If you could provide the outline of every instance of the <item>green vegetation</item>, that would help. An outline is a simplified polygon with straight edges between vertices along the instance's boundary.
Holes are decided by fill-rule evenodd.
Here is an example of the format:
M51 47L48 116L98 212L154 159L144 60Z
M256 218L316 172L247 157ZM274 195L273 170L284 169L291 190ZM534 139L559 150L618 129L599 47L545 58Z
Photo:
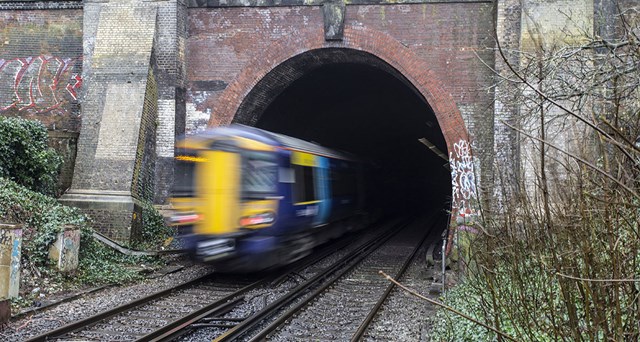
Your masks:
M95 285L110 283L124 283L141 277L132 267L141 263L158 262L148 257L134 257L121 255L93 239L89 219L74 208L61 205L55 199L30 190L8 179L0 178L0 217L2 221L23 224L22 266L23 272L22 290L28 298L30 288L48 284L54 291L67 287L79 286L84 284ZM48 249L65 225L73 225L81 229L81 241L78 270L72 274L63 274L56 271L51 267L48 257ZM22 298L22 302L31 302Z
M100 284L123 283L142 278L135 268L141 264L155 264L162 262L158 258L122 255L99 242L92 237L91 219L74 208L61 205L55 198L49 196L55 188L61 158L53 150L46 148L47 132L42 124L21 119L0 117L0 222L23 224L21 287L20 297L13 300L15 306L30 306L40 295L85 285L95 286ZM49 247L68 224L81 229L81 242L79 260L79 268L74 273L64 274L54 270L48 257ZM150 203L144 206L143 222L145 226L143 233L143 241L156 241L165 239L173 232L166 227L160 215Z
M147 249L156 249L165 244L175 235L175 230L173 227L166 225L164 218L153 205L153 204L147 201L143 201L142 208L142 226L141 239L134 244L135 248L146 250Z
M446 294L445 303L520 341L640 341L640 196L640 42L637 35L640 23L638 12L629 10L607 20L607 25L615 23L615 37L585 36L580 45L570 46L565 43L544 41L545 35L539 34L533 51L500 51L509 67L502 80L508 84L511 91L500 100L517 110L517 117L508 125L520 134L522 152L520 160L525 170L517 178L504 173L496 176L497 193L501 198L483 199L476 226L481 232L472 243L466 277L460 285ZM460 317L441 311L436 318L436 328L432 339L436 341L482 341L507 340Z
M0 177L8 178L32 190L51 195L55 193L58 174L62 159L56 152L47 146L47 130L40 122L0 116Z

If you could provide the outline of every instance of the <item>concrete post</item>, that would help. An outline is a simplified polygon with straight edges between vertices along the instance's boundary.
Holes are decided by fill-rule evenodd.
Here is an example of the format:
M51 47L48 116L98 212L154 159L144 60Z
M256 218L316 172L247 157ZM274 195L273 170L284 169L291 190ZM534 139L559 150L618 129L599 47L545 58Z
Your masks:
M68 225L64 227L63 232L59 233L56 240L49 250L49 257L55 264L58 270L65 272L75 271L78 266L78 259L80 244L80 231L76 226Z
M21 242L22 240L22 226L11 224L0 224L0 298L10 298L17 297L19 292L20 276Z

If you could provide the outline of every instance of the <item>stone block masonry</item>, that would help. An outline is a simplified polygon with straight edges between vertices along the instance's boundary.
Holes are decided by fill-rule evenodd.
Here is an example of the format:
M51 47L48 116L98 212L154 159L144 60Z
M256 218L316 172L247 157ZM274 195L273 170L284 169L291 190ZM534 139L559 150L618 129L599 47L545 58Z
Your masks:
M141 200L153 199L153 172L155 165L155 140L158 105L158 90L153 68L154 57L153 48L156 37L157 7L151 2L108 1L104 2L86 2L85 7L85 32L95 35L93 39L85 40L85 54L84 63L86 91L82 109L83 121L78 143L78 155L71 189L61 198L61 202L81 208L93 218L99 231L112 239L123 242L129 241L139 235L141 219Z

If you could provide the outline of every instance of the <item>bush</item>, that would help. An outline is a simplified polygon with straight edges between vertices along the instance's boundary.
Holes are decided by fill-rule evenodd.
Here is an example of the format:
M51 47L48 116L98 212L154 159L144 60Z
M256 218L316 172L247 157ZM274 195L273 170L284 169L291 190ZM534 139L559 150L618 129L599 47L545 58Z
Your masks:
M32 190L47 194L54 194L56 189L58 174L62 159L56 152L47 146L47 131L44 125L40 122L0 116L0 176L10 179Z
M137 273L122 266L136 264L147 259L139 257L123 256L94 240L89 218L76 209L59 204L55 199L27 189L10 180L0 177L0 220L24 225L22 254L23 258L23 265L28 265L27 269L36 269L40 275L53 275L49 268L48 251L49 247L54 241L65 225L75 225L81 229L81 239L79 269L74 278L69 280L76 283L120 283L129 281L138 277Z
M542 272L528 261L522 263L528 265L532 271L515 276L504 271L511 271L507 266L492 270L492 277L490 285L487 277L478 272L470 272L464 280L446 293L443 303L477 320L497 329L519 341L530 341L541 342L558 340L558 333L553 327L547 314L552 310L559 312L563 302L558 283L551 274ZM431 341L497 341L499 336L494 332L454 313L440 309L431 319L434 327L430 334ZM500 299L491 298L491 290L499 293ZM540 287L545 287L547 293L541 294ZM504 342L509 340L503 337Z
M430 341L494 341L496 338L496 334L487 330L483 327L443 309L439 309L431 319L433 323L433 329L430 333ZM469 282L463 282L447 292L446 297L443 303L463 313L476 319L480 319L483 317L482 310L482 303L476 288L472 287Z
M23 240L23 255L32 263L38 267L46 266L48 262L47 255L48 247L56 238L57 234L61 232L64 226L68 224L75 225L82 229L83 237L91 234L91 230L88 226L88 220L86 216L69 207L60 205L55 199L27 189L13 181L0 177L0 217L5 221L9 222L20 223L24 225Z

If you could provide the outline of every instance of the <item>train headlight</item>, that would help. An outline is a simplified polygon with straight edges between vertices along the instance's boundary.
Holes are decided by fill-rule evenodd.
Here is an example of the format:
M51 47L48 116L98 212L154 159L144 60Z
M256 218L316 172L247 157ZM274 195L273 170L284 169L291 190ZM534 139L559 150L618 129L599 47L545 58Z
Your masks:
M266 212L243 217L240 220L240 226L248 226L273 223L275 220L275 214L272 212Z
M169 219L169 223L173 225L189 224L194 223L199 221L203 219L202 215L194 213L182 213L171 216Z

